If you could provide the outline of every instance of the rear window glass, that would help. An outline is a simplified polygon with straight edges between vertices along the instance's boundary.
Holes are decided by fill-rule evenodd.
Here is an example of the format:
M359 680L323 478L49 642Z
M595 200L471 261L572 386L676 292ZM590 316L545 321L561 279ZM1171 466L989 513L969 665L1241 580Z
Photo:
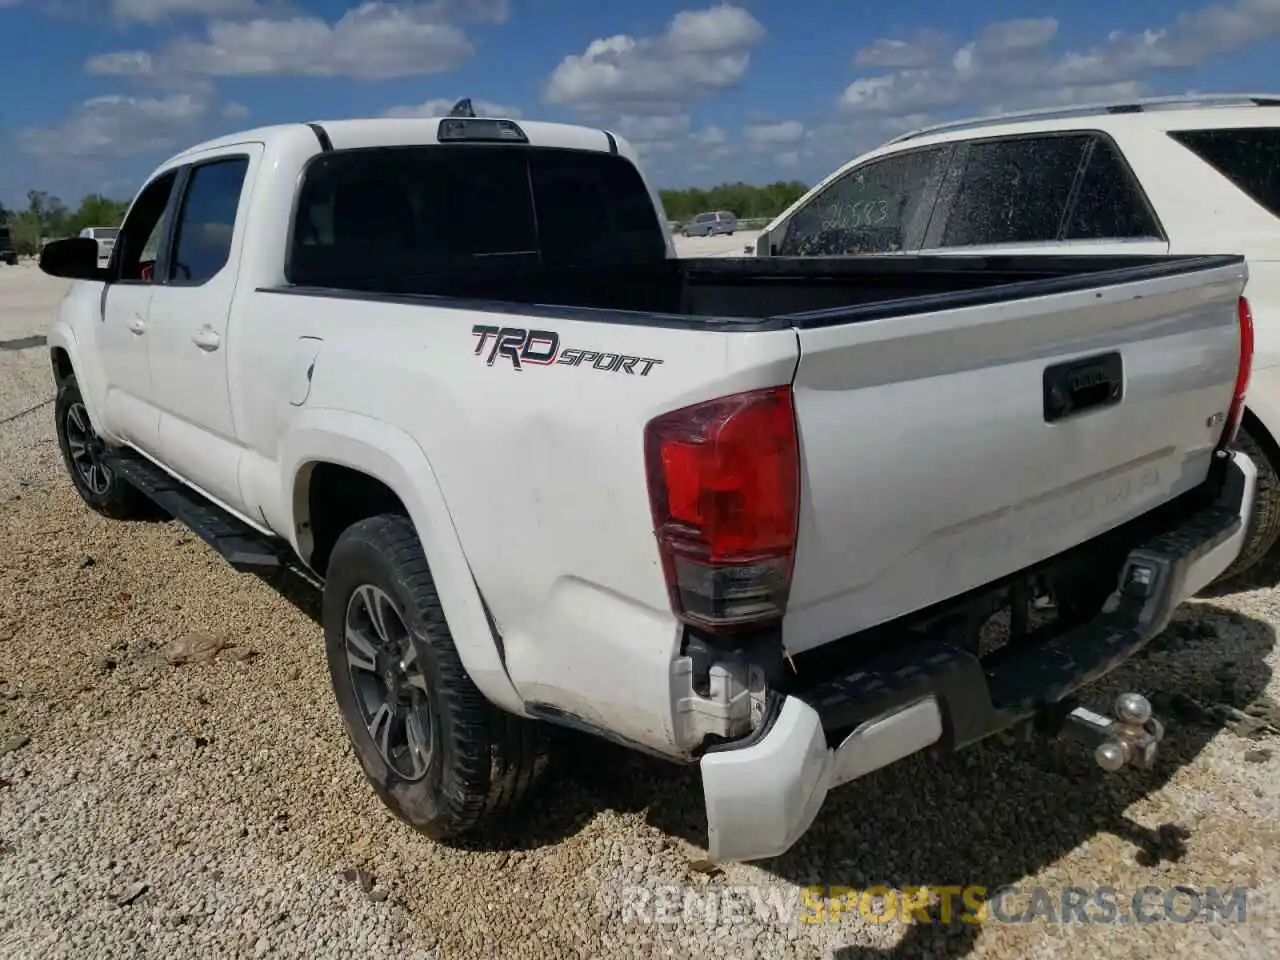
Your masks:
M116 239L119 230L115 228L99 228L94 230L94 235L96 239L112 240Z
M1171 137L1192 151L1272 215L1280 216L1280 128L1242 128L1170 132Z
M630 162L618 156L594 152L483 145L444 145L361 149L323 153L309 164L300 190L287 273L291 283L332 286L353 283L365 287L474 266L500 263L565 265L666 258L666 235L642 177Z

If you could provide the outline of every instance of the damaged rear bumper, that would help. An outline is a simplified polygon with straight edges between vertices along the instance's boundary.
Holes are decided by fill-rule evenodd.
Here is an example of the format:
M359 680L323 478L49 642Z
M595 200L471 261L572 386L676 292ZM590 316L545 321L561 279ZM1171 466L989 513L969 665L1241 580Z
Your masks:
M1123 663L1164 629L1177 606L1216 579L1239 554L1248 530L1257 472L1247 456L1236 452L1227 460L1217 500L1129 553L1115 590L1099 617L988 667L972 653L941 642L918 643L863 664L852 674L825 680L799 694L774 697L765 721L751 737L704 755L700 762L706 807L710 857L720 861L754 860L779 855L788 849L810 828L830 789L934 745L952 750L982 740L1067 699L1072 693ZM852 730L832 746L831 732Z

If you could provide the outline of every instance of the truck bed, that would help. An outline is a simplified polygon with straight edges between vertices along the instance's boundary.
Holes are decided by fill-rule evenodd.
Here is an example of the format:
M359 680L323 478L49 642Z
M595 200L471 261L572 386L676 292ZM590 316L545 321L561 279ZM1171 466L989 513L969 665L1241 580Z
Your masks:
M375 275L332 275L327 284L274 287L269 291L403 302L408 298L431 298L437 305L501 311L501 303L521 304L520 314L621 323L749 331L794 327L804 329L1082 290L1107 284L1135 282L1240 262L1235 256L1095 256L1091 255L923 256L890 255L841 258L687 258L576 267L513 263L512 258L445 272L412 274L399 264L387 264Z
M787 383L791 386L801 459L800 513L784 639L793 654L892 620L1028 568L1165 504L1205 482L1231 403L1242 346L1236 311L1247 273L1240 256L1012 256L712 259L706 258L551 268L494 259L489 266L385 280L403 267L392 263L381 277L334 277L330 286L276 286L256 295L262 330L280 330L280 315L298 316L300 333L341 340L324 349L371 365L361 383L394 382L408 370L416 380L411 431L427 431L436 470L482 588L515 600L498 611L516 669L539 670L525 661L521 625L556 621L543 607L569 582L657 609L667 604L656 562L640 440L651 417L714 397ZM477 334L496 323L513 335L553 337L564 353L536 361L548 375L508 375L512 363L481 355ZM530 512L523 499L473 495L475 476L516 477L540 508ZM342 406L346 394L330 395L322 356L310 403ZM522 543L519 576L509 567L511 542ZM557 550L549 529L573 541L574 552ZM577 375L593 361L619 375ZM296 297L312 301L295 309L278 302Z

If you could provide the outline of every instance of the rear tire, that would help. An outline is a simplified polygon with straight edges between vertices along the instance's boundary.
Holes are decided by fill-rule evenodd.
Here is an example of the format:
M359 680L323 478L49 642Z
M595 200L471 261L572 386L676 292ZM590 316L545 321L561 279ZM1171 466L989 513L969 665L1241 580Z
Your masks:
M1234 579L1252 568L1268 554L1280 538L1280 474L1263 444L1249 433L1247 427L1241 427L1234 446L1250 457L1257 470L1255 496L1249 528L1244 545L1238 557L1214 583L1221 584Z
M107 449L91 422L74 374L60 381L55 401L55 429L64 464L76 490L90 508L107 517L120 520L143 519L154 516L156 509L146 496L117 474L103 459Z
M384 804L399 817L436 841L462 837L520 805L546 765L546 741L542 725L507 713L490 704L471 681L458 655L418 537L408 517L385 513L353 524L339 537L330 557L324 591L322 620L331 681L346 731L365 775Z

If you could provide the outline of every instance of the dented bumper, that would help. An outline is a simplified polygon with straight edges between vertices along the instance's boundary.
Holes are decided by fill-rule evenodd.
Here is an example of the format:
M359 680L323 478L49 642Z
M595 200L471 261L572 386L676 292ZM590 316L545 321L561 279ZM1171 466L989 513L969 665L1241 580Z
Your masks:
M940 642L917 643L861 665L854 674L827 679L797 695L774 696L764 722L751 737L704 755L700 761L706 808L710 857L720 861L756 860L783 854L810 828L830 789L934 745L950 750L979 741L1060 702L1135 654L1164 629L1177 606L1219 577L1241 551L1250 519L1257 473L1252 461L1237 451L1226 461L1217 500L1128 553L1117 589L1098 617L989 667L971 653ZM852 730L833 743L833 732Z

